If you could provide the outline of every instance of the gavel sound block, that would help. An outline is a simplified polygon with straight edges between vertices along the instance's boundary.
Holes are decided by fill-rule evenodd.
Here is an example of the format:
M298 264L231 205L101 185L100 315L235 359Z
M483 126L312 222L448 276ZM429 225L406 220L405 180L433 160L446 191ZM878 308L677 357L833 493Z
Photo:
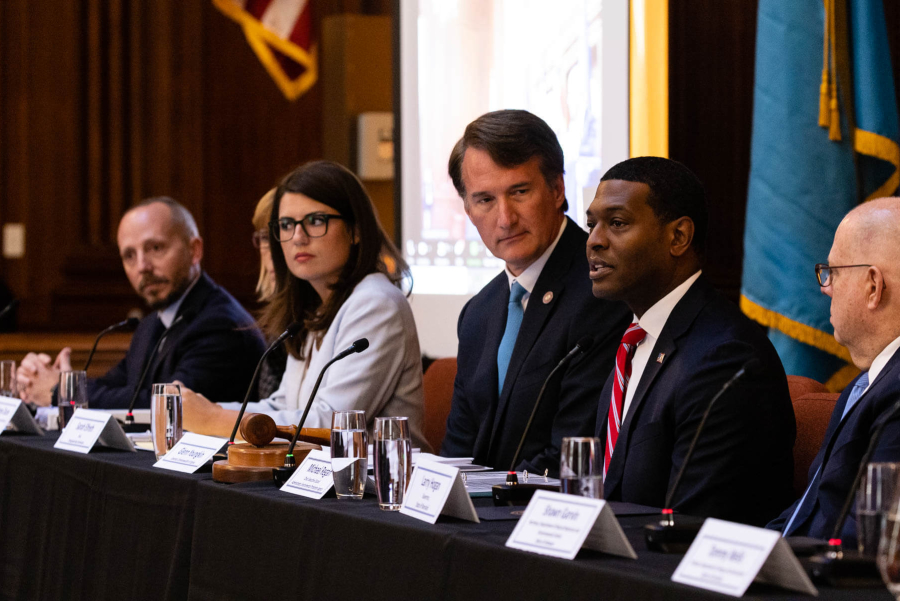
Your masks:
M275 438L292 439L296 431L296 426L277 426L272 418L263 414L248 414L243 418L240 428L241 437L247 442L228 446L228 459L217 461L213 464L212 476L215 481L225 483L272 480L272 469L282 467L289 447L288 442L271 444ZM330 445L330 429L312 428L303 428L294 449L294 455L298 465L312 449L321 449L321 444Z

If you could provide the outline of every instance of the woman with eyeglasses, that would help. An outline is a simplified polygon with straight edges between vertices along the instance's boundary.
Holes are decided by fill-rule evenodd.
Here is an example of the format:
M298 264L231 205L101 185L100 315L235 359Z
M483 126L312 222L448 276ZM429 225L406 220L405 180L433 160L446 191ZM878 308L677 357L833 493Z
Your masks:
M330 428L333 410L364 409L370 430L377 416L407 416L413 445L429 450L422 432L423 410L422 367L415 323L406 297L400 288L409 275L408 267L379 224L371 201L355 174L334 162L314 161L297 168L283 179L275 193L269 231L276 287L259 320L264 332L273 340L295 322L304 323L300 332L285 342L289 355L281 385L270 397L248 406L248 412L267 413L280 425L297 424L323 365L358 339L368 338L369 349L337 362L326 371L304 427ZM240 403L214 403L188 390L184 394L184 428L202 434L229 436L233 427Z

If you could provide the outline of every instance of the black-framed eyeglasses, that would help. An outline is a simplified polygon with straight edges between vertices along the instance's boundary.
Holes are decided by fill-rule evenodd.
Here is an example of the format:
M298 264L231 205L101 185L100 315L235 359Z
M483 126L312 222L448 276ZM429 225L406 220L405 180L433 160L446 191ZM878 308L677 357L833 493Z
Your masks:
M815 271L819 285L823 287L831 285L831 278L833 270L860 267L870 267L873 265L865 264L851 265L831 266L825 263L815 264Z
M283 217L270 222L270 229L274 238L280 242L284 242L290 240L294 237L296 230L296 225L300 225L305 235L310 238L316 238L321 237L327 234L329 222L334 219L345 219L343 216L335 214L318 213L311 213L298 220L288 217Z
M269 234L268 229L261 229L254 232L252 236L252 242L254 247L258 249L264 246L267 247L269 246Z

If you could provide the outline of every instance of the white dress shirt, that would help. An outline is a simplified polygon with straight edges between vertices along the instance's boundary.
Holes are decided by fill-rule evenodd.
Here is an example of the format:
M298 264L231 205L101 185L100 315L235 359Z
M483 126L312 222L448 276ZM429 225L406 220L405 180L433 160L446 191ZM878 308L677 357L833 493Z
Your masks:
M521 300L523 311L527 309L527 305L532 291L547 261L560 240L568 220L564 218L559 230L555 239L539 258L530 265L519 275L515 277L506 266L505 271L508 278L510 289L514 282L518 282L526 291Z
M863 391L861 396L865 394L872 385L888 362L900 347L900 337L895 339L879 353L873 361L868 371L869 377L869 384Z

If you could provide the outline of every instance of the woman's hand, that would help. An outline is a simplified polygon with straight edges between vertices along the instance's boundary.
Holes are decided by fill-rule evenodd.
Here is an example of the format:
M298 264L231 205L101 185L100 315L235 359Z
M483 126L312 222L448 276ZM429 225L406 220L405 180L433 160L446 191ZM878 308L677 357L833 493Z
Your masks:
M226 410L217 404L211 401L202 394L192 391L179 381L174 382L180 385L182 393L183 409L183 428L188 431L204 435L224 437L230 436L237 415L236 411Z

